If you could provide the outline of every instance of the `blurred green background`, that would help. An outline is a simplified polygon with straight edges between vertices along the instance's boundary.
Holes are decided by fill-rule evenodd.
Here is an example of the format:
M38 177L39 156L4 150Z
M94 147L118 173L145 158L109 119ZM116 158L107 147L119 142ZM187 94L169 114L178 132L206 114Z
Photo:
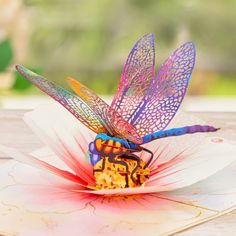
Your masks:
M144 34L152 31L156 37L156 63L158 67L171 53L176 47L187 41L192 41L196 44L197 52L197 61L188 92L191 95L213 95L236 96L236 68L235 64L236 50L235 44L236 40L236 0L211 0L207 1L199 0L92 0L53 0L49 1L37 0L0 0L0 94L4 96L20 95L41 94L38 90L34 88L14 72L14 64L20 63L45 76L58 84L68 88L63 79L69 75L79 80L100 94L114 94L118 85L123 65L129 52L137 40Z

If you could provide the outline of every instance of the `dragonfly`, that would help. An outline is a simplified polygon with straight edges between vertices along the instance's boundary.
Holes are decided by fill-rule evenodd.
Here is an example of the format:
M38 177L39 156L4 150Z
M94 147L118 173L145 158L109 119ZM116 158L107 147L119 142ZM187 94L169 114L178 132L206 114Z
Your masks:
M128 167L127 160L133 160L137 165L132 170L131 177L132 181L137 181L134 177L137 170L141 168L141 158L136 154L142 151L149 153L150 157L142 168L147 169L153 159L153 152L142 145L150 142L154 140L172 136L177 136L202 132L213 132L219 129L208 125L196 125L180 127L169 129L166 128L177 112L185 95L194 66L196 54L195 46L192 42L188 42L177 48L167 60L162 65L156 74L154 69L155 63L155 39L153 34L149 33L141 37L133 47L126 61L121 77L118 89L110 106L93 91L73 78L68 77L67 81L74 93L70 92L39 75L20 65L16 65L16 70L23 76L44 92L57 101L76 117L82 123L97 134L95 138L89 145L90 162L94 166L102 160L103 161L100 169L94 169L94 173L97 171L102 172L105 167L105 157L109 163L122 165L128 173ZM128 178L126 181L128 187Z

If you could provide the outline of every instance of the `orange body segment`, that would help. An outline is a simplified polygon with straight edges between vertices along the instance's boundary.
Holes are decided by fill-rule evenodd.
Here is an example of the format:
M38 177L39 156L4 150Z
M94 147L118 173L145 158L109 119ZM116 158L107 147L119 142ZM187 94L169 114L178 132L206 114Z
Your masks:
M122 154L126 152L127 150L126 148L121 145L121 143L116 141L112 139L106 140L104 140L100 138L96 139L95 142L94 141L96 149L101 155L106 156L117 156Z
M121 149L121 143L117 142L116 141L114 147L112 151L114 152L112 153L116 155L120 153Z
M114 144L114 140L111 139L107 141L105 145L104 143L104 153L108 155L109 154L110 154L113 148Z
M104 141L100 138L95 140L95 145L98 152L101 152L103 148L103 145Z

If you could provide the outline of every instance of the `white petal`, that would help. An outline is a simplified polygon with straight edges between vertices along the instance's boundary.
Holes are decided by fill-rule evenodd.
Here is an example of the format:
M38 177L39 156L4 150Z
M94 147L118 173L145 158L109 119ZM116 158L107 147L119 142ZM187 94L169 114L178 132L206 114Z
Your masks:
M169 196L180 199L184 199L187 201L192 202L198 205L204 206L218 211L222 211L228 208L232 208L236 206L236 161L233 164L220 171L214 175L206 179L188 187L183 188L175 191L169 192L168 193ZM167 192L164 194L167 195Z
M85 179L89 182L93 181L92 168L91 164L85 159L85 155L88 149L88 143L93 140L91 132L87 129L80 125L79 121L74 118L70 113L63 108L57 104L52 104L39 107L33 111L25 114L24 119L25 121L31 128L41 139L46 145L50 146L56 154L71 170L78 175L80 175L83 173Z
M189 153L185 153L179 156L179 160L175 161L175 164L170 161L169 166L167 162L167 164L162 170L161 166L158 173L147 181L147 186L153 186L155 185L158 190L159 186L166 186L165 191L169 191L191 185L212 175L224 168L236 160L236 145L225 140L221 138L216 137L214 138L207 138L203 144L196 147Z
M191 149L196 146L201 144L205 139L207 137L211 137L214 133L208 132L210 133L201 133L189 134L181 136L176 136L158 139L149 143L145 145L146 148L153 151L155 153L154 158L152 165L154 168L161 164L167 162L173 158L173 156L177 155L182 152L188 149ZM205 121L193 115L188 114L180 110L179 110L177 114L173 119L166 129L181 127L199 124L202 125L206 125ZM146 161L150 156L149 154L144 152L141 157ZM210 125L214 125L212 122ZM218 130L217 134L220 132Z
M82 179L80 177L73 174L65 170L63 170L51 165L46 162L29 155L22 153L17 150L13 148L5 147L7 146L0 145L0 148L1 152L2 152L18 161L38 168L45 169L58 176L63 178L74 182L78 184L78 186L81 186L86 187L87 185L87 183Z

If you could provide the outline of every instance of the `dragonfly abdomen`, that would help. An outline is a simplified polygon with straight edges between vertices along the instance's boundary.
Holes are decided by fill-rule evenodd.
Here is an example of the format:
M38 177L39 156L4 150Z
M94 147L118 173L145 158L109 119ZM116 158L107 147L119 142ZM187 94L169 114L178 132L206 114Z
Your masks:
M143 140L143 144L147 143L154 140L167 137L174 136L179 136L187 134L191 134L199 132L214 132L218 130L219 129L212 126L204 125L191 125L193 126L188 126L177 128L173 128L168 130L164 130L160 131L150 134L147 135L142 138Z

